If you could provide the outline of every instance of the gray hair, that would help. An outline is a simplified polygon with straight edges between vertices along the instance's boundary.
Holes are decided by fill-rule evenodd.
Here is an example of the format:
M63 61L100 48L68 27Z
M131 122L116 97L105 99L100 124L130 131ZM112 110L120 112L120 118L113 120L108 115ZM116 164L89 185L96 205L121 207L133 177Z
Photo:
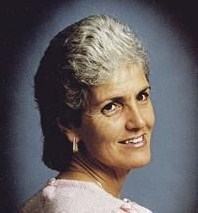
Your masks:
M129 27L120 23L120 22L115 19L108 16L100 15L102 16L90 16L73 25L71 32L64 42L64 45L67 51L67 53L64 60L68 62L62 66L62 72L72 72L72 74L78 82L82 83L89 86L102 84L110 78L113 74L120 63L124 61L134 64L143 64L145 73L148 76L149 71L148 66L148 58L146 52L141 43L138 39L135 33L131 31ZM68 94L67 98L65 103L74 108L78 106L77 101L75 101L75 98ZM68 85L65 85L67 91L69 91Z

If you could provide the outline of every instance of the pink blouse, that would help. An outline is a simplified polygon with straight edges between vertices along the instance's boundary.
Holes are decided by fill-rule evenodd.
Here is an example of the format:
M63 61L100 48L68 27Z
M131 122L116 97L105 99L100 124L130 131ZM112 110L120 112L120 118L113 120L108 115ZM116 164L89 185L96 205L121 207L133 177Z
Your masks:
M122 200L115 197L105 191L100 187L94 183L82 181L72 180L58 179L52 178L44 188L31 198L27 201L21 210L21 213L152 213L151 211L127 199Z

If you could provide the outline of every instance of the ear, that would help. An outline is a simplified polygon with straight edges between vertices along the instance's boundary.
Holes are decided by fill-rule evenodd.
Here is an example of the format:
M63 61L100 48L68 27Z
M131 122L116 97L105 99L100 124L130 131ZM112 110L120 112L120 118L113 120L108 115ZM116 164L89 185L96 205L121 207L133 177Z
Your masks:
M69 128L68 128L62 125L61 121L60 123L60 118L56 118L57 125L61 131L69 141L69 142L73 143L75 137L77 144L80 140L80 137L77 131L78 130L73 127Z

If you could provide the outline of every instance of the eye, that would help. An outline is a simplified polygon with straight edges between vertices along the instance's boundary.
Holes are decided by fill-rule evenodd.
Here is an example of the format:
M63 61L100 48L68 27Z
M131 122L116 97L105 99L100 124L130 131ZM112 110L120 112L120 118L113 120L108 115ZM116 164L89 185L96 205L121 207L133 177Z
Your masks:
M137 96L137 100L141 102L146 102L148 99L150 95L149 92L143 91L145 92L140 92Z
M122 105L120 103L112 102L110 103L109 103L103 107L101 111L104 115L109 116L110 116L116 113L122 109Z

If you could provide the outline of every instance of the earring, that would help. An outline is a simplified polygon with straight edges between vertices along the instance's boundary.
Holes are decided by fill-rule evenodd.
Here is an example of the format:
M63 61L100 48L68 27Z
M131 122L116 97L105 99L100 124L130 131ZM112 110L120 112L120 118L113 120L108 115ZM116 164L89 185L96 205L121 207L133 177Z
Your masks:
M78 143L76 137L74 137L73 140L73 153L79 152L78 151Z

